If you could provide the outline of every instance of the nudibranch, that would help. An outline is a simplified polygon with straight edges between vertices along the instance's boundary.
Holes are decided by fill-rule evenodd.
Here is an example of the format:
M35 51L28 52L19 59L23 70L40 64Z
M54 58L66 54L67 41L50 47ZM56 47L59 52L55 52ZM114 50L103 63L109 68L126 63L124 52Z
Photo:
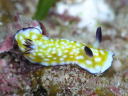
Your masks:
M33 63L37 63L46 66L51 66L60 65L71 64L75 64L79 66L84 69L93 74L100 74L107 70L111 65L113 60L113 52L107 51L106 50L97 48L94 46L89 45L75 41L70 41L72 40L50 38L42 34L43 32L43 30L39 26L35 27L32 27L24 28L20 30L18 30L14 37L20 50L23 54L26 59ZM97 30L96 35L97 41L100 42L101 40L101 29L100 26Z

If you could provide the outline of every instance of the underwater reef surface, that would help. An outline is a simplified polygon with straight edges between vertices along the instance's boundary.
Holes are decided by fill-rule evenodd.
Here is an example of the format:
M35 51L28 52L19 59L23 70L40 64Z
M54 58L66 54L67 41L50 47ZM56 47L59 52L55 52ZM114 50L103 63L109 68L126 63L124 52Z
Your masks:
M20 22L16 23L11 22L7 25L3 23L4 25L0 27L0 42L1 40L0 49L0 92L1 96L14 96L29 95L40 96L38 95L47 96L64 96L62 95L69 96L73 95L82 96L107 96L105 95L114 96L128 96L128 59L128 34L127 30L128 30L127 6L128 3L122 3L128 0L117 0L115 5L112 1L109 3L113 4L114 9L116 12L116 16L114 21L110 24L102 24L101 26L103 29L103 41L101 44L101 48L113 51L115 54L114 61L110 69L104 73L98 76L91 74L86 71L75 65L56 66L52 67L46 67L39 65L31 63L24 58L21 53L15 45L13 41L13 35L19 28L24 27L31 26L32 20L25 17L22 17ZM90 32L85 29L76 28L76 20L69 22L71 26L67 26L62 19L58 18L55 16L50 14L51 18L47 18L43 22L45 26L48 33L49 37L57 38L65 38L70 40L74 40L90 44L95 41L95 32ZM29 25L27 24L25 22L29 22ZM71 17L67 19L72 19Z

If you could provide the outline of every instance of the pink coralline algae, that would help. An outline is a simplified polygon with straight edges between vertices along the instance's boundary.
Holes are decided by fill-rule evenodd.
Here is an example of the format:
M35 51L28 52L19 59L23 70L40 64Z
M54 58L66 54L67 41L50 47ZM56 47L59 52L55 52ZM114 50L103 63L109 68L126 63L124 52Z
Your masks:
M12 71L10 67L9 69L9 66L5 60L4 59L0 59L0 93L3 94L9 93L13 91L11 90L13 90L18 87L18 79L17 81L18 78L13 75L11 71Z
M18 94L19 91L23 91L24 90L24 86L29 86L30 84L29 85L29 80L24 80L27 78L24 76L26 78L23 78L23 75L19 74L18 75L15 68L12 68L12 65L7 63L7 59L6 62L4 59L0 59L0 94L3 96L7 95L11 95Z
M13 47L13 38L12 34L9 34L1 44L0 47L0 53L6 52L10 51Z
M108 86L109 90L117 96L121 96L120 90L121 89L114 86L109 86L109 88Z
M15 18L15 22L11 22L13 23L7 25L5 29L2 31L7 33L5 39L0 44L0 96L10 96L18 94L18 96L21 95L25 94L25 92L28 92L30 84L31 83L29 77L26 72L27 69L28 73L31 67L26 66L25 68L24 62L26 62L27 61L23 61L19 60L22 58L19 56L23 56L19 53L15 51L17 51L15 47L15 43L13 38L16 31L27 26L28 27L37 26L37 24L40 24L36 21L29 20L27 19L23 19L25 18L21 16L22 17L18 16L20 17L17 17L17 21ZM21 58L19 59L17 58ZM26 74L23 74L24 73Z
M2 59L0 59L0 73L1 73L3 68L7 66L7 64L6 60Z
M15 16L14 20L16 21L12 23L7 25L5 29L4 31L3 29L3 32L6 31L7 35L4 40L0 45L0 53L2 53L10 51L13 47L14 43L13 36L15 33L16 31L17 33L17 30L27 27L34 27L40 24L36 21L33 21L21 16Z
M71 65L64 66L46 67L41 66L37 64L33 64L27 61L23 56L21 52L18 52L18 48L15 46L15 42L13 40L13 36L17 30L23 28L36 26L41 23L21 16L17 17L16 15L15 20L16 21L9 24L8 23L6 30L3 30L3 32L7 32L7 34L8 34L0 45L0 96L29 96L81 96L107 96L105 95L112 96L127 96L128 94L128 82L127 84L128 78L128 71L122 72L118 75L117 72L115 74L111 69L101 76L96 76L88 73L77 66ZM45 32L44 35L48 35ZM43 27L45 26L41 25L43 29Z

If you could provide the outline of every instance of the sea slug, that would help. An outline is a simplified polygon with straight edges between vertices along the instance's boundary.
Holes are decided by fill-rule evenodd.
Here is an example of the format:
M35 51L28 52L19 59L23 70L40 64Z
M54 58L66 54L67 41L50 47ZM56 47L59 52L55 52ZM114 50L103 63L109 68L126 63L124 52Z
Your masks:
M113 60L113 52L107 51L103 49L100 49L95 46L89 45L75 41L68 40L64 39L56 39L50 38L42 34L43 32L43 30L38 26L36 27L31 27L25 28L18 30L14 37L20 50L23 54L26 59L33 63L37 63L46 66L52 66L59 65L72 64L76 64L82 68L93 74L100 74L107 70L111 65ZM102 28L98 27L96 33L96 38L97 38L96 42L100 42L101 40L101 29Z

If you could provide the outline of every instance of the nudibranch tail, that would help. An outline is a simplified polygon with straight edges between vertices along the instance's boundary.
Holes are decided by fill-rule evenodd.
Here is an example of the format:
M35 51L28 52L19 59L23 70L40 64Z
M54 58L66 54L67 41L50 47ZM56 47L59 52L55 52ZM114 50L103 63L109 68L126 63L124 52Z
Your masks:
M90 73L97 74L103 73L105 71L111 66L113 59L113 53L102 49L98 49L94 47L91 47L83 43L78 42L76 41L72 41L64 39L53 39L48 37L44 35L42 35L42 31L39 25L36 27L26 28L19 30L18 31L15 35L15 39L18 45L20 50L24 53L24 57L28 59L30 62L34 63L38 63L42 65L49 66L61 65L68 64L76 64L86 70L90 72ZM98 31L100 32L101 30L99 27ZM96 36L98 37L98 38L102 36L100 35Z
M80 63L82 64L77 64L77 65L91 73L96 74L100 74L104 72L110 67L111 67L112 62L113 60L113 56L114 54L113 53L108 51L107 53L102 53L105 51L99 50L102 52L99 54L105 54L106 58L105 56L103 61L102 59L104 58L102 58L99 56L100 57L95 57L94 60L90 59L91 60L86 60L86 64L84 63L85 64Z

